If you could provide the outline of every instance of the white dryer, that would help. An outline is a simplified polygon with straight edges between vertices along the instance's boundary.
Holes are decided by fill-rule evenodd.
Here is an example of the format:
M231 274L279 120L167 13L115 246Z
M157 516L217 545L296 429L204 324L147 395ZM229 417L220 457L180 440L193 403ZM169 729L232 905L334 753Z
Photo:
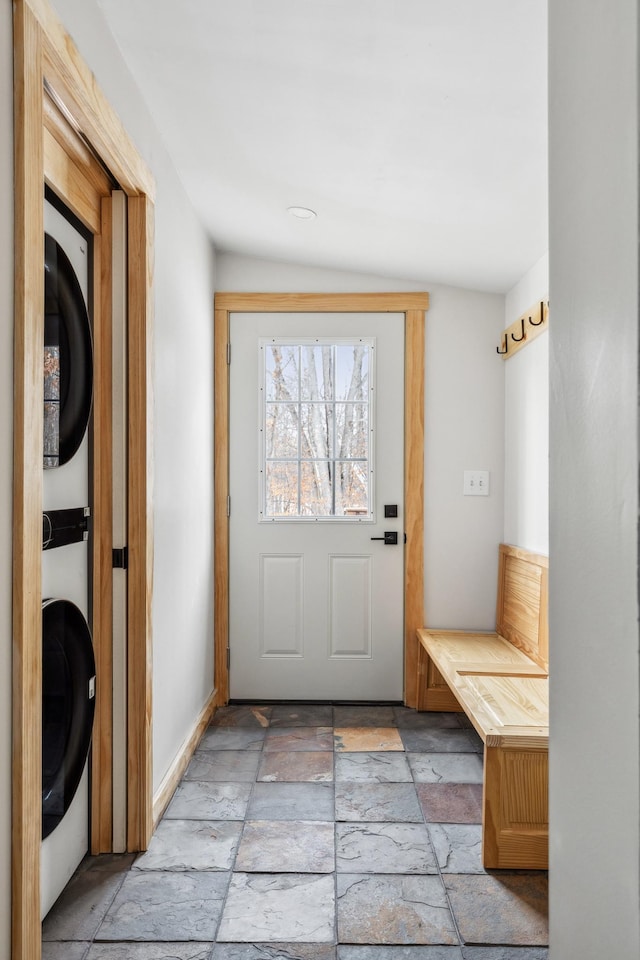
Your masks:
M45 306L42 595L43 599L43 836L41 848L41 910L44 918L89 848L89 778L87 758L91 736L95 698L95 664L89 627L90 595L90 452L88 430L92 396L93 368L89 304L91 240L54 199L48 196L45 202Z

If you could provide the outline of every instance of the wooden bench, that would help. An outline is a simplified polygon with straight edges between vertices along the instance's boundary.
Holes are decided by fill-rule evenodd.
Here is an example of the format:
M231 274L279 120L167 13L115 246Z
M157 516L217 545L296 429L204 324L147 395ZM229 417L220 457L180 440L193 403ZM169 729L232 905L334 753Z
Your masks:
M544 869L548 868L548 558L510 545L500 544L496 632L418 629L418 710L465 712L484 743L483 814L483 836L482 855L485 868Z

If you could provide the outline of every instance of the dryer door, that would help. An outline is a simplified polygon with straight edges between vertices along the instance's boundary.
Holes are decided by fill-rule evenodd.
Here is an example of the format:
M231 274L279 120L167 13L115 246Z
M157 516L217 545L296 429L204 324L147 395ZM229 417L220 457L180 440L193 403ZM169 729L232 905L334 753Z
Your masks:
M80 285L68 257L58 242L50 234L45 234L45 366L44 389L44 469L66 464L77 452L88 425L92 398L92 352L91 329Z
M50 599L43 602L43 709L42 732L42 835L44 839L57 827L71 803L80 781L90 745L95 705L95 662L90 632L85 619L78 607L66 600Z

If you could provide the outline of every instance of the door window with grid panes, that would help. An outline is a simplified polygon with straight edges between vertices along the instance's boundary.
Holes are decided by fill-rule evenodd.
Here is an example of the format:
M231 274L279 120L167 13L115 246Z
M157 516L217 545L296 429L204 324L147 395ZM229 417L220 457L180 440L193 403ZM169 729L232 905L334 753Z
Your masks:
M295 343L275 338L260 341L261 454L260 459L260 520L372 520L373 438L374 339L342 340L302 339Z

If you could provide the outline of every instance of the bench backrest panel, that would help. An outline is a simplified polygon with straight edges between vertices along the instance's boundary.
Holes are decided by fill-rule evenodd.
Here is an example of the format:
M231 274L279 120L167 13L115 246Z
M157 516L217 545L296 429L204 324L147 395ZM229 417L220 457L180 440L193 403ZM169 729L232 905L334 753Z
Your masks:
M506 544L500 544L496 620L496 629L498 633L544 668L548 670L548 557Z

